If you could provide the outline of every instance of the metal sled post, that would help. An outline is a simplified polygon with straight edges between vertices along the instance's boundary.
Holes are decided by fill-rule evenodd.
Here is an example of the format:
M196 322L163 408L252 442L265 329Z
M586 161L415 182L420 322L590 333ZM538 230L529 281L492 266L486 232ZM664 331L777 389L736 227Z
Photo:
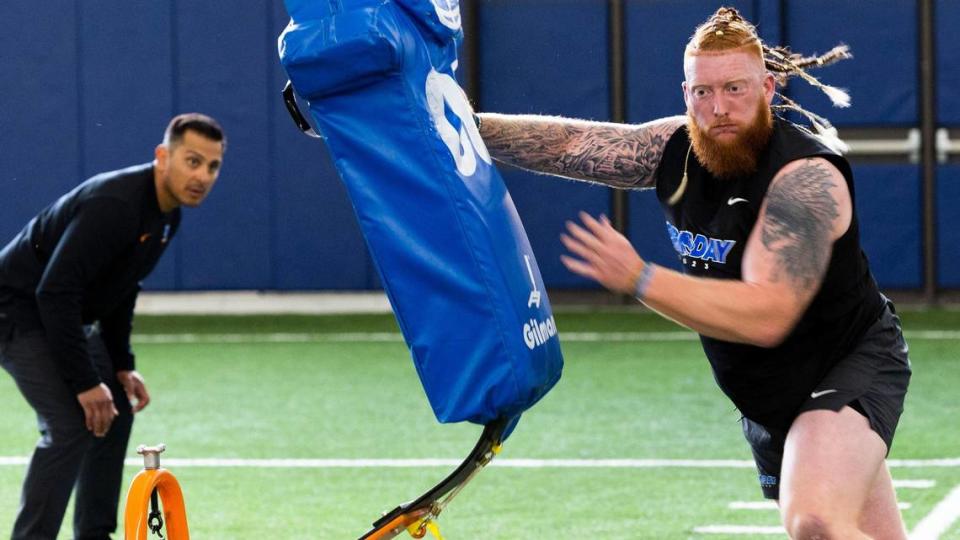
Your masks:
M182 492L179 484L174 475L166 469L160 467L159 456L165 449L165 445L161 444L155 447L139 446L136 451L144 457L144 468L134 478L128 491L124 515L125 540L147 540L148 530L159 533L165 522L167 533L167 540L189 540L189 535ZM162 503L162 518L158 511L158 505L155 494ZM151 501L154 505L151 511Z
M435 530L434 521L446 505L499 451L504 431L509 423L507 419L500 419L486 426L474 448L463 462L446 478L415 500L398 506L373 523L373 528L359 539L362 540L385 540L393 538L406 531L414 538L423 538L429 530Z

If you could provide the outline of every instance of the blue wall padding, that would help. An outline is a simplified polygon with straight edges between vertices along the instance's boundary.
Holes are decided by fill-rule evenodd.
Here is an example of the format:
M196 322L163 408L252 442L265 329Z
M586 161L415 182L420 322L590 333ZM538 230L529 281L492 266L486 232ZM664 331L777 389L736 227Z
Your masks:
M202 209L185 215L183 233L178 244L184 263L178 276L178 285L188 289L228 288L249 289L271 280L271 258L260 255L269 253L269 228L262 225L273 221L273 212L278 210L271 202L270 186L265 180L270 173L266 147L262 144L269 125L267 103L277 97L263 84L243 84L252 72L262 80L266 77L275 59L264 46L266 37L273 29L269 23L267 5L261 0L235 0L229 3L237 10L258 15L245 18L242 24L225 25L214 32L209 31L210 21L222 16L224 2L190 2L179 10L174 20L178 57L176 93L180 109L205 111L230 127L226 163L235 156L241 156L243 169L232 175L224 174L215 196L211 196ZM220 265L227 260L234 269L226 275L192 271L192 264L207 269ZM199 93L193 90L204 86L210 91ZM226 53L232 61L223 62Z
M910 165L854 165L855 193L863 249L868 257L873 274L882 286L893 288L915 288L921 286L923 270L922 260L921 179L919 167Z
M484 425L498 418L515 418L546 394L561 376L562 360L555 324L536 260L511 199L472 120L470 106L454 78L458 40L462 37L457 2L445 2L451 9L444 10L427 0L356 0L350 3L309 0L286 0L292 20L280 38L280 58L297 92L307 101L348 192L424 388L439 422L470 421Z
M152 290L237 289L377 289L379 282L346 194L325 151L302 137L290 123L277 92L286 78L275 59L276 37L289 18L281 0L189 1L105 0L96 2L0 2L0 94L5 97L0 116L0 201L0 244L12 237L38 210L87 177L103 171L150 160L168 119L176 113L200 109L219 118L231 139L220 182L200 209L187 209L180 234L145 285ZM842 40L850 44L856 58L816 72L826 82L851 89L853 108L833 109L825 97L796 80L790 90L805 105L843 127L918 127L917 9L914 1L878 0L865 8L858 2L755 0L647 0L626 3L627 118L631 123L682 112L682 49L695 26L722 4L732 4L757 23L763 38L805 52L820 52ZM479 107L490 112L555 114L607 121L609 114L607 2L471 0L478 3ZM538 257L545 282L551 287L595 287L571 274L558 262L562 225L582 208L595 214L610 211L610 190L504 169L504 176ZM936 0L938 126L960 127L960 54L951 35L960 22L960 2ZM631 231L643 254L658 252L644 222L644 195L633 195L630 213ZM915 275L886 275L878 270L881 286L915 281ZM869 183L860 187L864 197L883 197L885 186ZM899 265L876 254L871 257L875 269ZM941 221L940 238L949 238L948 221Z
M686 44L696 27L704 21L721 6L731 6L737 8L745 18L754 17L753 1L658 0L641 2L627 2L626 7L626 69L628 85L627 100L627 116L629 121L638 123L665 116L684 114L685 110L681 85L684 80L683 55Z
M855 58L811 72L825 83L848 89L852 99L852 106L845 109L833 108L829 100L822 92L799 80L792 80L788 87L789 95L811 111L825 116L837 126L911 126L918 122L918 66L916 62L918 41L916 1L910 0L876 0L869 2L837 2L833 0L805 0L801 2L786 2L786 38L792 50L806 54L815 52L823 53L842 41L849 45Z
M605 2L574 2L559 0L528 2L499 0L482 3L479 7L480 53L480 104L483 110L492 112L557 115L604 121L610 116L607 56L607 14ZM610 212L610 193L607 188L590 186L538 175L515 169L503 168L503 173L522 219L531 232L530 239L545 280L552 287L594 287L593 283L572 274L560 263L559 255L565 251L559 239L566 220L576 219L577 211L584 210L596 215Z
M934 2L936 53L936 76L937 80L936 95L938 101L937 112L939 123L955 127L960 127L960 49L957 45L957 30L960 19L960 3L955 0L938 0Z
M1 243L5 245L33 215L64 192L75 186L82 171L83 147L80 114L80 93L76 78L83 68L78 49L78 20L74 3L0 2L0 90L3 101L0 112L0 200L4 202L0 218Z
M960 165L953 164L938 167L938 179L936 216L938 229L937 248L937 270L939 287L960 288L960 241L960 185Z

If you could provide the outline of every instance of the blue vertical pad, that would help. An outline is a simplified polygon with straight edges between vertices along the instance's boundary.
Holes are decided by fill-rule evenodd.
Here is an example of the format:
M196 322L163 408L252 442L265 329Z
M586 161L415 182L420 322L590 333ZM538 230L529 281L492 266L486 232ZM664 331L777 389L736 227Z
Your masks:
M470 106L454 78L457 45L462 37L457 0L286 0L291 21L280 37L280 58L298 94L306 100L350 196L362 230L437 419L442 422L470 421L484 425L500 417L515 418L545 395L561 376L562 356L554 320L534 255L510 196L472 120Z

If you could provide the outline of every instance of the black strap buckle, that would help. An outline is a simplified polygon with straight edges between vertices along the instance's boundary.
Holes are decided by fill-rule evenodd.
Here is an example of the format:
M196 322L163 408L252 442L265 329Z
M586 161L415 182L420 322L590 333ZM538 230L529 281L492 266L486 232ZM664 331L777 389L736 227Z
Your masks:
M300 130L307 135L314 138L321 138L317 131L311 126L305 117L301 112L299 108L291 81L288 80L282 92L285 106L293 121Z

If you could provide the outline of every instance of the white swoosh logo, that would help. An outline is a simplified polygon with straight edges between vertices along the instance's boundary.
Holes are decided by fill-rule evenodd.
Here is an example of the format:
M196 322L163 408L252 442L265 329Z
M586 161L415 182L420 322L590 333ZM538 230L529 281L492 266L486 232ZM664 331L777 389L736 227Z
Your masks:
M727 204L731 206L737 203L742 202L748 202L746 199L737 197L737 198L732 197L728 199Z
M825 390L817 392L812 392L810 395L811 398L815 399L824 395L836 392L838 391L835 389L827 389L829 390Z

